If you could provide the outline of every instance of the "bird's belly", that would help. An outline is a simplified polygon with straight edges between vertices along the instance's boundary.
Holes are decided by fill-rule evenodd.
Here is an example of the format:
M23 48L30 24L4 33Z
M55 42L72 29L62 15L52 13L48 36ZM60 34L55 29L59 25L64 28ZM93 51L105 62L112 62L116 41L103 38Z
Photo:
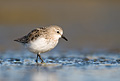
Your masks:
M29 43L31 44L28 44L27 48L29 48L27 49L34 53L43 53L48 51L52 49L57 45L58 41L54 41L52 40L48 41L48 40L44 38L41 38L33 42Z

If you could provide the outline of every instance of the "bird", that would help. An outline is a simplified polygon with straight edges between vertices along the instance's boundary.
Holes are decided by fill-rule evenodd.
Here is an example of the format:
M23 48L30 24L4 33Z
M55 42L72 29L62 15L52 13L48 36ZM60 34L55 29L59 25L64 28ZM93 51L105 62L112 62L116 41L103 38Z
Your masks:
M43 63L44 63L43 59L41 57L41 53L44 53L49 51L56 47L56 46L58 43L60 38L62 38L66 40L67 42L68 40L63 34L63 29L60 27L56 25L51 25L49 26L43 27L39 27L34 29L26 35L20 38L15 39L14 41L21 43L31 52L35 54L37 54L36 63L38 63L38 56L40 59L42 64Z

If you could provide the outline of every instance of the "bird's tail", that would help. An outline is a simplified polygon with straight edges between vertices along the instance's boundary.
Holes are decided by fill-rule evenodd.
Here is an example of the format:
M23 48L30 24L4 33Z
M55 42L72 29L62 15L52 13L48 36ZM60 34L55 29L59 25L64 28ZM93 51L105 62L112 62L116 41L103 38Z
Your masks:
M20 42L20 39L16 39L13 41Z
M14 40L14 41L22 43L28 43L28 40L26 36L24 36L22 37Z

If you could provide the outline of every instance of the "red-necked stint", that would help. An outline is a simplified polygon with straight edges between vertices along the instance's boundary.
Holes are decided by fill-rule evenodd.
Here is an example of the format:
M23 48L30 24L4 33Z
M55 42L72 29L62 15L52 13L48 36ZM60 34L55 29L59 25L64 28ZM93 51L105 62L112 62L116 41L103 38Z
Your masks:
M54 25L50 25L52 26L45 27L37 28L31 31L31 32L24 36L20 38L13 40L19 42L25 45L26 48L30 51L38 55L37 56L36 62L38 63L38 56L41 60L41 64L42 63L44 62L40 55L40 54L51 50L52 49L58 44L59 38L62 38L66 40L67 41L68 41L63 35L63 31L61 27Z

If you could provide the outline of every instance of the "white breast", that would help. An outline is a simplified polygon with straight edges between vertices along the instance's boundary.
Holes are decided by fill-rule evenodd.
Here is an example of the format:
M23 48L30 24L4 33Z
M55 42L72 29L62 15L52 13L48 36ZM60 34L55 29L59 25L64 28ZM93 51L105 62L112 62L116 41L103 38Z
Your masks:
M37 52L43 53L52 49L57 45L58 41L50 40L48 40L44 38L38 38L38 39L32 42L31 42L25 46L32 52L37 53L39 53Z

